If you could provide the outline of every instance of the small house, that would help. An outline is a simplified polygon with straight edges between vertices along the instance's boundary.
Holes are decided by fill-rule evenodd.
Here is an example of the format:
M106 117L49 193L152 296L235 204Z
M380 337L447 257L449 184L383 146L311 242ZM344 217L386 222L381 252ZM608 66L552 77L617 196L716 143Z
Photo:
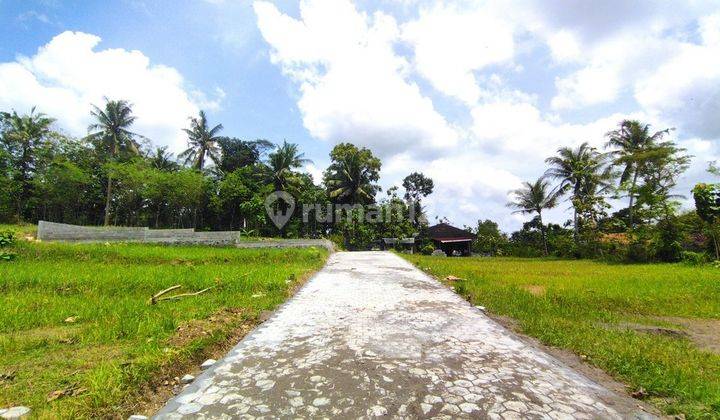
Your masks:
M465 256L471 255L471 246L476 237L475 235L465 230L457 228L445 223L440 223L428 228L429 237L433 242L435 248L443 251L446 255L450 256L459 254Z

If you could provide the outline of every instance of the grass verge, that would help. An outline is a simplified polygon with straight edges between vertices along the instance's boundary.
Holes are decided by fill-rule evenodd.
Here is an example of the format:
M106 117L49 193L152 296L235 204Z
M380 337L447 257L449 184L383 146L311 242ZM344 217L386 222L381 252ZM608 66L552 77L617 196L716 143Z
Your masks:
M712 267L693 267L676 264L617 265L585 260L579 261L506 258L442 258L414 255L402 255L423 270L440 278L452 275L464 279L454 283L455 290L477 305L485 306L490 313L514 319L520 332L536 338L545 344L569 350L629 385L630 389L668 414L684 414L689 418L720 418L720 354L702 350L686 336L655 334L623 328L628 323L641 323L664 326L667 318L699 319L704 321L720 319L720 270Z
M19 256L13 261L0 263L0 407L27 405L41 418L100 417L125 417L142 405L143 389L154 388L158 379L203 356L221 343L238 338L238 331L246 332L254 325L261 311L273 309L285 300L296 285L324 263L328 253L323 249L243 249L190 246L174 247L140 244L67 244L18 241L14 247ZM202 295L148 305L151 294L177 284L184 286L178 292L190 292L213 287Z

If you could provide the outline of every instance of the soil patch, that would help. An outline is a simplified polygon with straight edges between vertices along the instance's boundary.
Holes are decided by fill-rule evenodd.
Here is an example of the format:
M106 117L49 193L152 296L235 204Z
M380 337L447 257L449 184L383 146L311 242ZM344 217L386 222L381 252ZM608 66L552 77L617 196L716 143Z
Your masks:
M546 293L546 287L541 285L525 285L521 286L521 288L527 291L534 296L539 297L544 296Z
M613 329L627 329L642 333L661 335L667 336L673 338L685 338L691 340L699 349L717 354L720 354L720 320L716 319L685 318L681 317L665 317L650 317L646 318L645 323L631 322L622 322L615 324L601 324L604 328Z
M720 319L714 319L686 318L678 317L658 317L655 319L665 322L680 326L685 334L702 350L720 354Z

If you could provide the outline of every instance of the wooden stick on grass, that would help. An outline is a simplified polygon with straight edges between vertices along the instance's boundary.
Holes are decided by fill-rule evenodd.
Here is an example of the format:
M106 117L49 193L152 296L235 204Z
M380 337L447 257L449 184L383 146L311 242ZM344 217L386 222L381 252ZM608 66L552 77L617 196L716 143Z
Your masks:
M157 299L156 302L167 300L176 300L180 298L185 297L196 296L206 292L214 288L215 287L211 287L204 289L197 292L180 294Z
M152 296L148 303L152 305L156 304L160 297L174 290L178 289L182 287L181 285L177 285L170 287L159 292Z

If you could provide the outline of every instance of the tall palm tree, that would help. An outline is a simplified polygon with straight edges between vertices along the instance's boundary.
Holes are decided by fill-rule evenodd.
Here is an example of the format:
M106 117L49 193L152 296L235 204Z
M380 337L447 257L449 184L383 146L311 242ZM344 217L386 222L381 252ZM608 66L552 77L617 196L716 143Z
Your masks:
M651 134L649 125L635 120L623 120L617 129L607 133L608 140L605 147L616 148L609 153L613 159L612 164L623 168L619 180L619 187L628 186L629 204L628 208L630 229L633 229L634 204L637 194L637 185L638 179L642 174L646 163L653 158L653 151L659 144L664 136L668 134L671 129L657 131Z
M272 181L276 191L286 190L288 187L293 174L293 170L300 167L305 164L312 162L304 157L304 153L300 153L298 145L284 141L282 145L273 152L268 155L268 165L270 169Z
M219 138L218 134L223 128L222 124L218 124L212 128L209 128L205 112L200 110L199 117L190 117L190 129L184 129L188 136L188 148L177 157L184 159L186 164L191 164L196 170L203 171L205 162L207 156L217 164L220 160L220 149L218 145Z
M139 146L135 139L143 137L129 130L136 120L132 113L132 105L124 100L110 100L105 97L105 107L102 109L94 105L91 114L97 121L88 127L89 134L88 138L95 142L98 147L105 150L109 155L111 160L115 160L123 154L128 155L139 155ZM112 176L109 171L107 182L104 222L106 226L110 224L110 220L112 196Z
M377 169L367 163L362 157L360 152L346 154L343 159L332 164L328 169L325 182L329 192L329 197L336 201L354 204L361 203L368 203L373 202L378 187L373 183L377 181Z
M542 211L548 209L554 208L557 204L557 196L550 189L549 182L545 180L541 177L533 183L528 182L524 182L522 187L513 191L514 200L506 204L510 207L518 209L512 213L521 213L526 214L537 213L539 220L544 249L544 254L548 256L548 248L545 228L542 217Z
M18 215L21 211L24 201L30 194L30 179L34 164L35 151L36 147L46 140L51 132L51 125L56 121L42 113L35 113L36 108L32 107L31 113L21 116L14 110L10 113L4 112L0 113L0 118L5 124L5 129L3 141L7 143L9 148L16 151L17 157L13 160L17 170L17 179L22 187L18 201Z
M573 208L574 238L578 239L579 228L578 219L578 207L589 197L603 191L611 174L605 166L604 156L586 142L575 148L563 147L557 150L557 155L546 159L546 163L550 166L542 177L559 180L561 182L554 193L559 196L569 193Z

